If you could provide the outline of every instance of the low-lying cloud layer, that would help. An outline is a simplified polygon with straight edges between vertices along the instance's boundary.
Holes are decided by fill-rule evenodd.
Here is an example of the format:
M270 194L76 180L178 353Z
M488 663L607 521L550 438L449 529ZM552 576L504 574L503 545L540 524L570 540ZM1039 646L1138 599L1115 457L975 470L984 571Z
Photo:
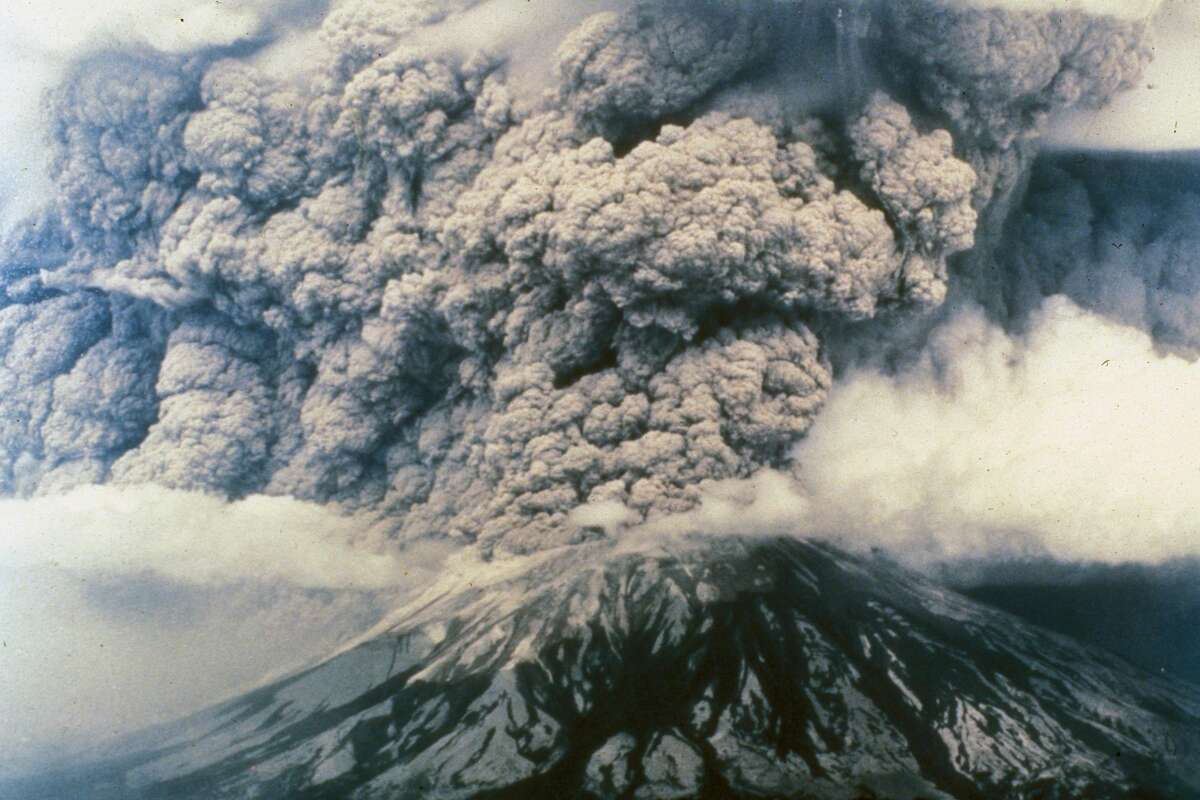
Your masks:
M83 487L60 495L21 500L0 500L0 528L8 532L0 541L0 560L10 569L51 567L85 575L151 574L157 578L185 584L216 585L250 581L275 581L305 588L370 590L396 587L405 572L403 559L391 550L378 554L355 544L364 527L363 521L338 515L329 509L284 498L255 496L229 504L216 496L152 487Z
M430 582L447 550L430 546L403 554L380 554L355 542L365 525L324 508L279 497L253 497L230 504L216 497L151 487L86 487L60 496L0 502L0 671L6 676L1 694L0 775L64 756L64 749L89 747L142 726L176 717L327 654L344 640L369 627L411 591Z

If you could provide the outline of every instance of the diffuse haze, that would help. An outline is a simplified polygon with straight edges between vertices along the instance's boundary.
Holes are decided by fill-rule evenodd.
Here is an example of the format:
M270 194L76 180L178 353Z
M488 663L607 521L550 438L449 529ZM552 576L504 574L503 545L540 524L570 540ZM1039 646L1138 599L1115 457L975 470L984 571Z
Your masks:
M14 231L0 257L0 493L31 497L95 483L159 485L226 496L285 495L371 514L376 536L405 541L426 537L478 543L486 552L525 552L603 535L604 526L576 524L580 504L616 504L641 520L695 509L710 482L748 477L765 468L803 472L792 453L820 412L835 378L830 352L847 331L885 331L943 305L954 268L982 288L1007 280L996 249L1034 155L1033 139L1057 110L1097 106L1135 82L1151 56L1145 20L1039 7L981 7L924 0L886 2L650 2L619 6L549 28L568 30L539 85L522 50L533 37L446 46L459 14L491 12L466 0L336 3L319 29L321 54L296 75L259 67L251 51L94 53L49 96L54 201Z

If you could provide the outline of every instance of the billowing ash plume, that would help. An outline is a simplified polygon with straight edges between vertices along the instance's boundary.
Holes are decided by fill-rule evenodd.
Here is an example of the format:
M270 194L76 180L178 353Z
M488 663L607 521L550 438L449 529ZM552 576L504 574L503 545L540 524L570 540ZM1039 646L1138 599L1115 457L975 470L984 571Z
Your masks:
M1136 79L1149 56L1144 22L1078 13L968 7L927 0L887 2L647 2L589 17L563 40L546 91L537 97L509 80L512 52L459 53L438 45L438 29L474 3L413 0L336 5L320 31L325 53L306 73L285 81L246 59L105 54L84 62L50 99L56 203L17 232L4 256L0 318L0 490L24 496L95 482L148 483L229 495L282 494L376 512L383 532L402 537L447 536L519 552L599 534L567 518L580 503L616 502L648 517L695 507L706 483L789 466L790 449L808 430L832 383L827 339L848 325L929 312L946 298L951 260L983 284L1001 272L990 254L1032 154L1031 139L1055 109L1098 104Z

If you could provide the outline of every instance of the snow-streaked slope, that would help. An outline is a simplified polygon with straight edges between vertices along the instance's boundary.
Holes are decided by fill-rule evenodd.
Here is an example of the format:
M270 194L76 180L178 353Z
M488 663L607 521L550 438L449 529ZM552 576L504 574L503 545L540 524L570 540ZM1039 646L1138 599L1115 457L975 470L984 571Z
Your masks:
M1142 673L1119 659L1052 635L982 606L883 561L853 557L824 545L790 540L725 539L697 542L667 551L612 553L595 548L543 555L492 580L450 580L397 614L387 630L311 670L163 731L152 748L75 781L79 796L158 798L439 798L506 797L1103 798L1200 797L1200 689ZM72 796L60 783L55 797Z

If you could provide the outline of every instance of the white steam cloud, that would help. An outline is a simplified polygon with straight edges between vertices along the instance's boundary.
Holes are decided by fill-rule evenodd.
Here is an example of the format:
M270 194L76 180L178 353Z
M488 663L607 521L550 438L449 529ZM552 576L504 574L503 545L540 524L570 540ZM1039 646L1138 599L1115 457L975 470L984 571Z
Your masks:
M797 455L821 527L904 549L932 547L935 554L953 556L1040 551L1067 560L1159 562L1200 553L1200 524L1194 500L1200 496L1200 431L1195 424L1195 398L1200 396L1200 365L1157 351L1149 335L1082 310L1063 298L1051 298L1035 316L1027 335L1008 336L973 313L961 315L936 335L918 369L893 377L862 373L843 383Z
M0 529L8 532L0 541L0 559L10 568L51 566L74 572L115 574L148 572L179 583L207 585L251 580L277 581L304 588L377 589L397 585L405 571L396 556L353 548L354 533L363 525L323 507L282 497L255 496L230 504L214 496L150 486L129 487L87 486L61 496L0 500Z

